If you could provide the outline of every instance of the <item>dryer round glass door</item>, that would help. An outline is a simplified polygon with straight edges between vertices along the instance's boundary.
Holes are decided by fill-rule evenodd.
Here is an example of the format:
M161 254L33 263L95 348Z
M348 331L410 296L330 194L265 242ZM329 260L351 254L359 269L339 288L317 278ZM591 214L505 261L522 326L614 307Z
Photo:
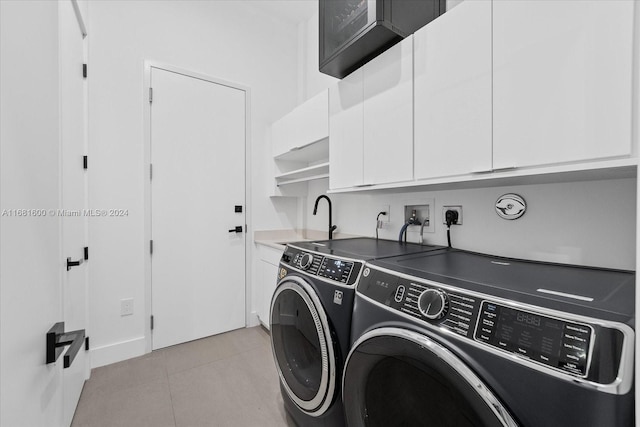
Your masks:
M282 385L291 399L305 412L313 416L322 415L330 405L335 394L336 366L333 344L326 315L318 298L312 287L301 278L294 276L288 276L278 284L272 300L270 317L271 341L275 361Z
M458 357L440 344L423 335L399 328L380 328L366 333L354 345L348 357L343 380L343 397L348 426L386 427L391 426L486 427L516 427L517 425L508 412L483 383Z

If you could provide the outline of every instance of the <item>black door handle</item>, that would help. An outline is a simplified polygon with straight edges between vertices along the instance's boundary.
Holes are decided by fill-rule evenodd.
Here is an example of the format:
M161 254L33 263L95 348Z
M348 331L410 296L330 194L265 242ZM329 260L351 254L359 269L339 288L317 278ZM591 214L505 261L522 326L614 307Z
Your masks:
M241 226L237 226L233 229L230 229L229 232L231 233L235 232L236 233L242 233L243 231L243 227Z
M71 268L72 267L81 265L83 263L83 259L79 259L78 261L72 261L70 257L68 257L67 260L67 270L68 272Z
M68 332L64 332L64 322L58 322L46 333L46 362L47 364L55 362L63 351L64 347L69 346L69 348L65 354L63 362L63 367L66 368L70 367L78 352L85 340L85 329Z

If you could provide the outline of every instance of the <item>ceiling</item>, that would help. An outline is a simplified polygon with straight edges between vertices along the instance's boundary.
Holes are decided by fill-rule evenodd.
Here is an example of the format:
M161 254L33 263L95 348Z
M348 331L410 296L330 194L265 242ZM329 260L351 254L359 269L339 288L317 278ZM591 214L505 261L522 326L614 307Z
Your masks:
M297 23L308 20L316 14L318 10L318 0L244 0L247 5L253 8L256 8L275 17L283 19L292 23Z

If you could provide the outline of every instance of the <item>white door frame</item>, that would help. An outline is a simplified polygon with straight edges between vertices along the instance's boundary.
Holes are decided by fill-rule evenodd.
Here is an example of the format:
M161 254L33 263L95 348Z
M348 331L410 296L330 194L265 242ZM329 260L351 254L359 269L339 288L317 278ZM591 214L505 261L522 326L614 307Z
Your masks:
M143 243L145 288L144 293L145 337L145 353L152 352L151 327L152 302L151 257L150 251L151 229L151 185L150 174L151 152L151 109L149 99L149 89L151 85L151 69L155 68L175 73L240 90L245 92L245 198L244 205L247 227L244 235L245 241L245 324L250 325L251 293L250 241L247 237L252 231L250 224L251 179L246 173L251 170L251 92L248 86L224 80L157 61L145 60L144 65L143 90L142 96L143 106L144 151L143 155L144 161L143 173L144 191L144 239Z

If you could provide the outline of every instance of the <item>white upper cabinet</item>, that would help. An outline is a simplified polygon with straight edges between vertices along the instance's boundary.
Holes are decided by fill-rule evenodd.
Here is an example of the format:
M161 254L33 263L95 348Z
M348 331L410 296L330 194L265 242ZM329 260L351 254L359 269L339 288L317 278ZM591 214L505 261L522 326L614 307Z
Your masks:
M327 138L329 134L328 125L328 91L325 90L303 103L281 119L273 123L272 130L273 157L279 157L291 151L295 151L311 144Z
M363 78L362 67L347 76L329 89L329 128L330 188L334 189L349 188L363 184Z
M288 114L272 124L271 129L273 162L272 166L275 183L271 183L268 193L272 196L306 196L307 189L306 182L319 179L326 179L329 175L329 107L328 90L324 90L297 107Z
M493 151L494 169L550 164L631 155L632 103L632 60L634 1L609 0L605 1L559 0L553 1L518 0L493 2L494 130Z
M415 84L415 153L414 162L416 180L466 174L470 172L489 171L492 166L491 43L492 0L465 1L418 31L414 35Z
M413 180L413 36L409 36L363 66L364 96L363 108L364 128L364 185L370 185Z
M413 37L411 36L386 51L330 88L329 100L330 156L330 186L332 190L408 181L413 179Z
M348 191L361 187L385 188L473 181L483 172L482 179L514 178L568 172L578 179L590 179L635 165L633 102L638 95L638 78L634 73L634 22L638 2L627 0L469 0L463 2L369 62L330 90L330 189Z

